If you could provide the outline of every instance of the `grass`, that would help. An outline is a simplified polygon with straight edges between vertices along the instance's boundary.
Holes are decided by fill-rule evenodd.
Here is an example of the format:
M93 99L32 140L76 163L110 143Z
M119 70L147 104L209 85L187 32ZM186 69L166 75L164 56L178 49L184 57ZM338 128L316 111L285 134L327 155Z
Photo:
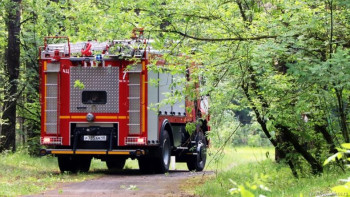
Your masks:
M20 150L15 153L4 153L0 155L1 158L0 163L0 196L12 196L25 195L39 193L46 190L55 188L59 186L58 184L73 182L80 182L89 179L95 178L104 175L107 170L105 163L98 160L93 159L89 173L81 173L75 174L65 173L61 174L58 167L57 158L51 156L39 157L31 157L25 152ZM251 153L252 148L240 148L239 151L231 150L225 150L223 153L223 159L218 162L213 158L219 155L215 155L214 149L210 149L209 154L207 169L212 170L214 169L225 168L231 164L232 158L247 158L243 160L235 161L239 164L255 159L260 160L265 153L265 149L259 149L260 153L256 153L245 156L247 153ZM124 169L138 169L138 165L137 160L127 159ZM187 170L187 167L185 163L176 163L175 169L180 170Z
M97 160L93 160L91 168L93 173L81 173L75 174L65 173L61 174L59 171L56 158L48 156L46 157L30 157L26 152L19 151L14 153L1 154L0 167L0 196L15 196L32 194L39 193L45 190L54 188L58 186L57 183L74 182L78 182L97 177L103 175L98 172L103 163Z
M183 184L181 188L185 191L190 194L196 194L202 196L208 194L207 196L215 195L219 191L225 191L219 193L221 194L226 192L226 188L220 188L221 186L220 177L215 177L225 174L229 170L251 163L259 162L268 158L274 157L274 149L271 147L239 147L237 148L227 147L220 151L215 148L208 149L208 156L206 165L205 170L210 171L214 171L215 174L208 176L201 177L196 176L189 179ZM213 183L220 183L220 187L215 186L214 190L209 191L204 189L209 188L205 185Z
M338 180L350 176L350 173L342 173L336 168L332 170L326 169L325 173L320 176L305 175L301 178L295 179L287 166L279 164L273 163L274 151L272 148L260 148L240 147L236 149L232 148L225 148L219 155L216 148L209 149L206 170L215 171L216 173L212 175L203 177L202 176L192 177L183 184L182 189L201 196L230 196L229 190L241 186L251 191L257 196L260 194L267 196L301 196L313 196L325 194L329 194L332 186L339 184ZM14 196L36 194L46 190L56 188L62 183L75 182L79 182L105 175L107 171L105 163L94 159L89 173L81 173L75 174L65 173L61 174L59 171L56 158L49 156L37 158L29 156L26 152L19 151L15 153L0 154L0 196ZM124 169L138 169L137 160L128 159ZM250 189L250 187L261 185L269 188L271 192L263 191L259 189L255 190ZM182 163L176 163L176 170L187 170L186 164ZM230 180L238 184L233 184ZM234 196L239 196L239 194L234 194Z
M281 197L300 196L313 196L330 194L330 188L339 184L338 180L350 176L350 172L344 173L339 170L339 168L333 168L331 171L328 167L323 174L319 176L313 176L309 174L300 174L301 178L298 179L294 178L288 166L281 164L276 164L273 160L274 154L272 149L260 148L237 148L236 152L229 148L224 152L228 152L223 159L222 166L226 166L229 168L219 170L218 173L210 177L205 180L201 177L192 178L186 182L187 188L193 187L197 185L192 193L202 196L240 196L236 189L241 188L241 190L247 189L256 196L260 195ZM264 158L263 152L269 152L270 158L268 159ZM265 191L259 188L261 185L272 191ZM231 188L235 188L231 193L229 192ZM252 188L257 187L257 189Z
M271 147L239 147L237 148L227 147L222 151L218 153L218 150L214 148L209 149L209 153L208 154L209 156L207 162L206 170L225 171L239 165L245 164L253 162L257 162L265 159L268 158L274 157L274 149Z

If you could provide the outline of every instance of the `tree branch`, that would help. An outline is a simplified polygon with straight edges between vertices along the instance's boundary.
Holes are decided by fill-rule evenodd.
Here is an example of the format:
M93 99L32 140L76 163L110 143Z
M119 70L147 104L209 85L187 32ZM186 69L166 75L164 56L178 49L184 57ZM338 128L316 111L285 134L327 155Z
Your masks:
M178 34L187 38L190 38L195 40L212 42L216 42L231 41L244 41L255 40L270 39L274 39L278 37L273 35L272 36L268 35L264 35L255 37L240 37L222 38L208 38L198 37L190 35L189 34L174 30L155 30L158 31L169 33L174 33Z

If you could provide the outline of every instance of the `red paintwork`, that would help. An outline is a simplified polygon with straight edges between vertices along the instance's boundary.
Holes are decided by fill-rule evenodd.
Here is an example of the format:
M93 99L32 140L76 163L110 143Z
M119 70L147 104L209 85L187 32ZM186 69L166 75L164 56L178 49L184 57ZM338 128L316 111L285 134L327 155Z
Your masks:
M87 43L86 46L86 48L81 50L81 55L84 56L91 56L92 54L91 50L90 50L92 46L90 43Z

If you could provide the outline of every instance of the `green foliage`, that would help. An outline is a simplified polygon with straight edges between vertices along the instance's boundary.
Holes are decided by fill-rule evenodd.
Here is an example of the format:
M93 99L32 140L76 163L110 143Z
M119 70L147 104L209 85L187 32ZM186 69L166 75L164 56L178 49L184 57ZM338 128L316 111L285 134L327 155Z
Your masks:
M243 197L252 197L256 196L251 192L258 192L258 193L262 192L266 193L271 191L270 189L265 186L264 185L267 180L268 180L268 176L266 175L260 175L260 177L256 176L255 175L253 183L249 183L247 182L243 185L239 185L234 181L231 179L228 180L236 187L230 189L229 192L230 195L240 194ZM259 196L262 196L262 194L259 194Z
M210 94L211 127L213 131L210 135L215 138L214 142L225 142L221 136L230 136L235 124L229 116L233 116L233 112L245 109L250 109L255 117L254 121L260 120L260 127L266 126L265 131L272 135L272 140L276 140L274 133L281 134L281 126L289 130L299 145L309 145L304 150L320 164L325 159L329 149L325 138L316 128L323 125L334 144L335 137L340 137L341 141L346 140L346 130L344 124L348 119L347 99L350 93L348 85L349 25L346 21L350 16L347 6L337 1L280 1L266 2L250 1L246 5L240 1L233 1L225 2L213 0L211 1L169 1L162 3L152 1L152 8L149 8L149 1L130 3L127 7L140 9L139 17L144 18L139 22L155 39L155 47L167 51L164 57L170 65L190 65L196 63L191 73L196 80L202 77L205 82L197 93L189 82L185 87L190 87L186 93L189 98L195 98L199 95ZM296 162L299 167L308 169L305 155L294 149L293 145L288 145L288 155ZM259 144L257 136L253 135L249 140L250 144ZM170 66L169 72L176 69ZM301 119L306 114L308 119ZM165 26L165 21L171 25ZM179 57L179 53L184 55ZM328 25L332 22L333 26Z
M334 154L325 160L323 165L327 165L331 162L337 161L338 162L342 160L343 159L344 161L342 162L346 162L350 161L350 159L346 157L346 154L350 148L350 143L344 143L340 145L342 146L342 148L338 148L338 152ZM349 196L350 194L350 178L346 178L348 179L341 179L342 182L346 182L344 184L335 186L330 189L337 194L339 196ZM340 165L343 165L341 164L337 163ZM347 166L349 167L348 164Z
M191 135L196 131L196 123L193 123L190 122L186 123L186 124L185 128L187 132Z
M267 139L265 135L262 131L260 127L257 123L252 123L254 124L250 124L242 126L235 134L233 138L232 143L234 145L241 146L262 147L267 146L271 146L271 142Z
M304 196L318 196L331 194L329 188L337 185L338 179L343 179L349 176L349 172L343 174L338 167L337 169L332 168L326 169L322 175L318 176L314 176L304 173L300 178L295 178L290 171L288 166L276 163L271 160L266 160L257 162L252 158L250 163L245 163L233 167L232 169L218 173L218 175L213 177L200 186L196 188L196 194L200 196L220 197L225 196L244 196L239 189L244 187L243 191L248 191L255 196L261 195L275 197ZM230 180L235 181L234 185ZM235 190L230 190L233 188L238 188Z
M18 115L25 120L20 134L29 135L28 139L36 139L40 129L40 118L38 66L38 46L43 45L43 37L50 35L65 35L70 37L71 41L102 40L128 38L133 27L145 27L145 37L153 39L152 47L164 52L163 57L153 58L148 69L180 76L189 68L192 80L188 81L183 77L178 77L171 86L179 88L184 91L175 91L166 95L168 99L154 108L157 108L163 104L172 104L185 97L192 101L202 96L210 95L211 133L212 143L219 146L227 141L236 144L240 141L256 146L268 144L267 138L262 138L262 123L266 124L266 131L276 140L274 133L281 134L279 125L288 128L295 137L299 145L307 145L306 151L320 163L326 159L329 148L327 140L315 127L323 125L334 144L337 138L342 143L346 140L349 118L348 99L350 95L349 78L350 43L349 22L350 15L348 1L284 1L280 0L270 1L248 1L244 4L239 1L204 0L174 1L147 0L143 1L110 0L94 1L74 1L22 0L20 88L22 96L18 101ZM4 57L7 39L5 6L11 1L0 1L0 57ZM237 129L240 125L234 116L236 111L249 110L253 124ZM289 156L303 169L307 163L302 155L290 145ZM4 70L4 61L0 61L0 86L6 89L8 85ZM167 62L167 70L158 68L154 65L160 58ZM0 105L6 96L0 88ZM75 87L83 89L83 83L75 82ZM301 118L305 114L309 117L307 123ZM29 147L39 147L32 143ZM186 112L192 112L189 107ZM256 122L260 118L259 126Z
M85 86L80 80L76 80L74 83L74 88L78 88L82 90L86 87Z

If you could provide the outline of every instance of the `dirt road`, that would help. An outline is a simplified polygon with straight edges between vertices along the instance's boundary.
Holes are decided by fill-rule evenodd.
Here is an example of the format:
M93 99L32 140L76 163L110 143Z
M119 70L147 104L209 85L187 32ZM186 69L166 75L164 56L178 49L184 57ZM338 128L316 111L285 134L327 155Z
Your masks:
M56 189L32 196L51 196L49 197L58 196L76 197L81 196L86 197L91 196L122 197L129 196L158 197L162 196L171 197L186 197L193 196L185 191L181 191L180 186L184 184L186 180L198 176L209 176L213 172L199 172L177 171L171 171L165 174L142 174L137 170L125 170L121 172L113 174L107 174L99 178L78 183L69 183L61 186Z

